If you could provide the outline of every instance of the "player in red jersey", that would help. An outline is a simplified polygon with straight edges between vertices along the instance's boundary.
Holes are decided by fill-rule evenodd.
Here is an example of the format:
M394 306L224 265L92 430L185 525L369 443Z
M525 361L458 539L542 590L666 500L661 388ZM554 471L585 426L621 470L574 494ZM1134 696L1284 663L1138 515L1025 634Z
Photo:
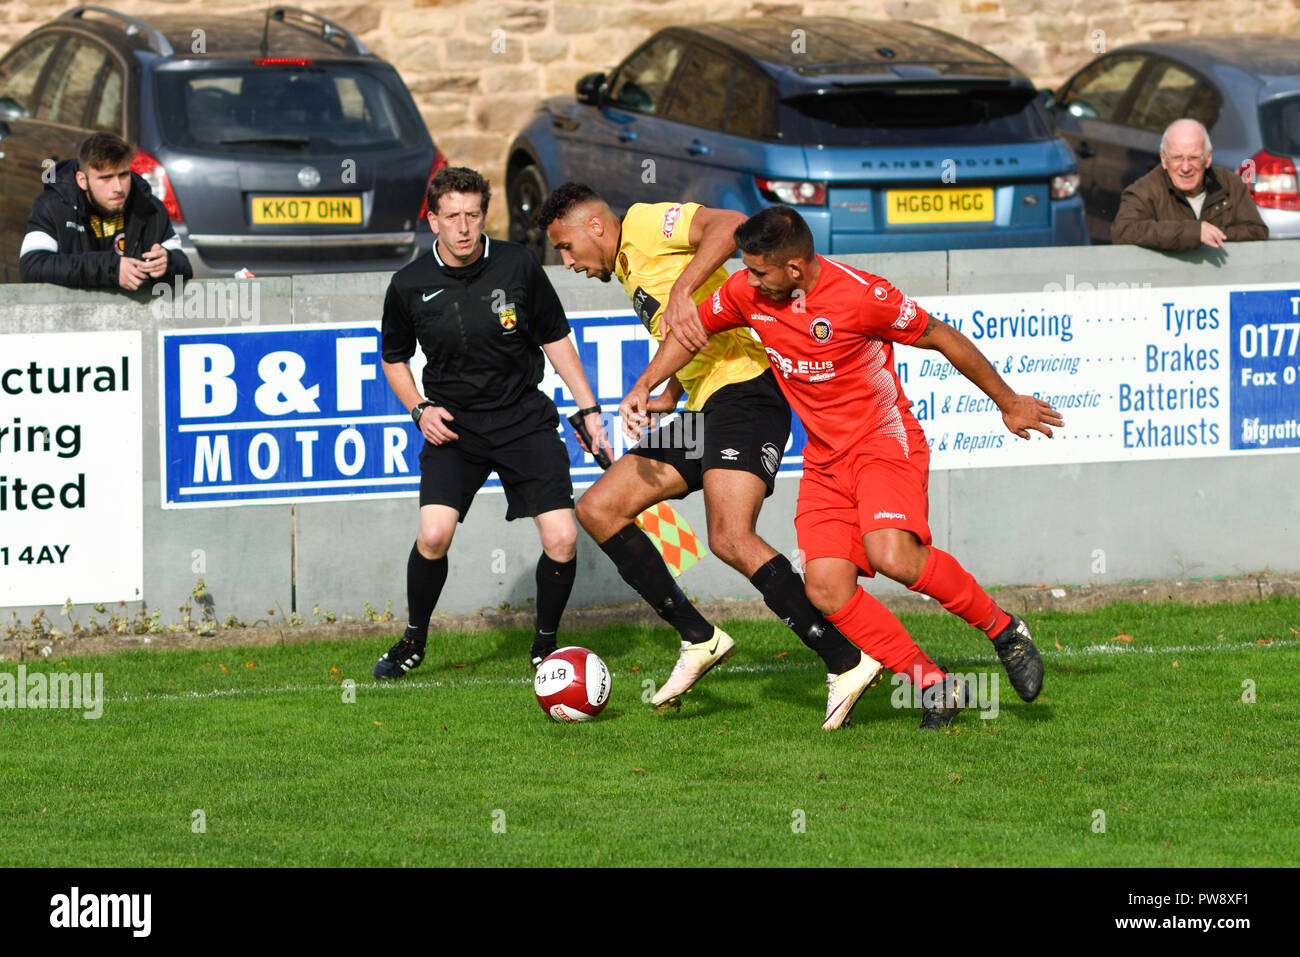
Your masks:
M990 638L1020 698L1032 702L1042 688L1043 662L1023 618L1005 613L952 556L932 546L927 517L929 446L893 368L893 341L939 352L998 405L1008 430L1026 440L1031 430L1049 436L1064 420L1047 402L1014 392L965 335L932 317L885 279L817 255L807 225L794 209L778 205L761 211L738 228L735 235L745 265L699 307L700 320L710 333L748 325L764 344L783 391L808 432L796 517L797 538L805 559L808 597L841 631L868 654L923 688L923 728L942 728L969 702L971 690L938 667L913 641L897 618L857 584L858 575L878 572L932 598ZM670 336L619 408L626 424L636 434L646 425L649 392L691 358L692 349Z

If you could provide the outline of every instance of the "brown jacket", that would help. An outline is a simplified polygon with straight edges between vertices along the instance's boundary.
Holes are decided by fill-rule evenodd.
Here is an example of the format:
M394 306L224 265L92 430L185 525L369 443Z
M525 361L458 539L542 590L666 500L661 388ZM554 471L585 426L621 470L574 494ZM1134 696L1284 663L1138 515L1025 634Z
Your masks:
M1223 230L1228 241L1267 240L1268 232L1246 187L1240 178L1225 168L1212 165L1206 172L1204 183L1206 198L1198 220L1186 198L1176 189L1162 166L1158 166L1124 189L1119 210L1112 227L1111 238L1115 244L1133 244L1161 250L1194 250L1201 245L1200 222L1210 222Z

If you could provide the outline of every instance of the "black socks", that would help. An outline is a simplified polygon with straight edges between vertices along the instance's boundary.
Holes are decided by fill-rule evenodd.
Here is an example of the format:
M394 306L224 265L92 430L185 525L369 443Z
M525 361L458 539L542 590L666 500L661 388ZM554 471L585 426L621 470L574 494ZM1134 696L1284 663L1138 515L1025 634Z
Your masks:
M803 581L785 556L778 554L757 570L749 581L760 591L766 604L789 627L797 634L804 644L820 656L826 665L828 673L838 675L857 666L861 659L859 649L848 641L837 628L818 611L807 598Z
M685 641L695 643L709 640L713 634L714 628L689 601L674 580L654 545L642 530L632 523L618 531L600 546L615 564L622 578L647 601L657 614L676 629Z
M534 647L555 645L555 636L575 580L577 562L576 558L564 563L557 562L544 553L539 558L536 568L536 619Z
M449 565L447 557L431 560L420 554L417 546L413 545L408 561L407 580L409 625L405 633L407 637L418 642L426 639L430 619L447 578Z

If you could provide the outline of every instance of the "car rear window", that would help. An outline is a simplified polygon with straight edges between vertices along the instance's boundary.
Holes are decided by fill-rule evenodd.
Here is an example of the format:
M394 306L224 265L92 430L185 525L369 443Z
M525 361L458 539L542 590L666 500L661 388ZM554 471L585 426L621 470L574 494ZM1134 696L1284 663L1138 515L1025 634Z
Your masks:
M850 145L897 146L970 145L1031 141L1050 138L1052 134L1032 89L1024 87L990 89L950 87L937 88L892 86L879 90L834 91L793 97L783 102L783 130L789 130L789 140L804 145L846 146Z
M1292 157L1300 156L1300 93L1273 100L1260 106L1259 113L1263 148L1276 155Z
M285 69L251 66L244 68L157 71L155 79L161 134L164 142L175 148L220 154L299 156L303 151L320 152L343 151L367 152L388 150L419 142L420 119L409 105L395 74L347 67Z

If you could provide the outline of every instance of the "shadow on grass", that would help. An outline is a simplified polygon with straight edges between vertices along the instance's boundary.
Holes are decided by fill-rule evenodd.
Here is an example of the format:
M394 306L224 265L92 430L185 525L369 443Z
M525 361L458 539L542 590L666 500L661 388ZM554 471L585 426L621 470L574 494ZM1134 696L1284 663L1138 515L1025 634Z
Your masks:
M676 722L689 722L717 714L736 715L753 709L752 704L729 697L725 694L716 695L698 685L680 698L680 708L666 707L657 711L655 718L662 720Z

